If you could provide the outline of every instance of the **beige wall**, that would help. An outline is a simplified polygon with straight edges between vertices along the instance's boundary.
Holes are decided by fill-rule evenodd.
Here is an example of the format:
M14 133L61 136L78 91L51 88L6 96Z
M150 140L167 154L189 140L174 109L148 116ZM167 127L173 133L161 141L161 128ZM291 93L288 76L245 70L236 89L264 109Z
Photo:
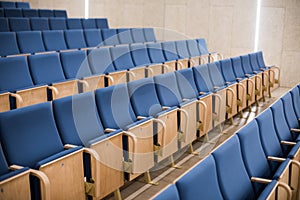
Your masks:
M171 39L189 37L193 38L198 37L206 38L208 46L211 51L218 51L224 54L226 57L233 56L253 51L254 43L256 12L256 0L90 0L90 17L107 17L111 27L159 27L168 31L157 31L159 36ZM273 64L280 66L282 71L281 78L283 86L292 86L300 81L300 0L261 0L262 2L259 41L259 49L264 51L266 63L270 65ZM84 0L30 0L32 7L47 8L66 8L70 17L84 17Z

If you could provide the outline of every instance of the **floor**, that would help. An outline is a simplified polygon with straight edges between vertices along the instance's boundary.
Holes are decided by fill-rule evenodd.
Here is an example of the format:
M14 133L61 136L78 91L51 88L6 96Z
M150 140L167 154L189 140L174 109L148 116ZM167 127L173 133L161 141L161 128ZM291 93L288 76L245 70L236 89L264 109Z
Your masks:
M140 200L149 199L169 184L171 183L210 153L214 149L225 141L238 130L254 118L254 117L267 108L275 101L291 88L279 87L272 91L272 98L266 98L265 102L259 101L259 107L253 106L251 112L247 111L243 111L243 119L238 116L234 117L234 125L231 125L227 122L222 126L223 130L221 134L220 128L216 128L209 132L209 142L204 137L194 142L193 145L194 151L198 154L189 154L185 149L180 152L176 153L174 157L176 165L180 166L180 168L171 168L168 160L163 163L161 163L150 170L150 173L153 181L158 183L157 186L145 183L143 174L135 180L127 183L121 188L121 195L124 200ZM109 196L105 199L112 200L114 196Z

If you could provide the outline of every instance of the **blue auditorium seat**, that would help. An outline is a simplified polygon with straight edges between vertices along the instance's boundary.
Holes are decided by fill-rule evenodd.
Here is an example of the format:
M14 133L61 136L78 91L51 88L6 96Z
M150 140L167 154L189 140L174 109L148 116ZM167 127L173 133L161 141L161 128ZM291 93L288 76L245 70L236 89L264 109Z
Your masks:
M17 42L16 35L14 32L0 32L0 44L1 42L0 51L0 56L16 55L20 53Z
M0 18L0 32L7 32L11 31L9 30L9 26L7 18L1 17Z
M67 18L68 16L67 15L67 11L65 10L53 10L54 12L54 17L58 17Z
M0 8L0 17L4 17L4 9L2 8Z
M6 156L9 165L13 164L21 166L27 166L33 169L43 171L48 178L49 187L51 188L50 193L51 198L59 199L62 195L69 198L85 199L84 185L83 154L82 147L69 148L65 150L55 123L50 101L48 102L39 104L6 112L0 114L0 121L1 131L0 135L2 146ZM73 181L80 183L69 187L61 187L60 184L63 184L69 177L72 177ZM31 180L36 184L36 187L39 186L37 180ZM34 195L38 195L38 190L37 192L33 186ZM40 196L35 196L34 199L40 199ZM75 172L78 176L74 176ZM72 162L68 161L70 158ZM60 177L59 179L55 177Z
M67 21L67 25L68 29L83 29L82 25L81 20L80 18L67 18L66 21Z
M206 41L204 38L199 38L201 39L196 39L198 46L198 48L205 63L207 63L213 60L209 59L211 58L210 55L210 54L207 48Z
M292 96L294 109L297 117L298 117L299 120L300 116L300 90L297 86L293 88L290 92Z
M194 62L189 59L190 57L187 45L186 40L178 40L180 41L175 41L176 48L177 54L179 58L179 59L183 60L187 60L188 64L183 66L185 67L189 67L196 66L200 65L197 63L192 63L190 62Z
M180 199L177 188L175 184L170 184L159 193L153 197L153 200L180 200Z
M30 18L31 29L34 30L42 31L46 30L50 30L48 20L49 19L44 17L41 17L37 18Z
M133 40L135 43L142 43L146 42L145 36L144 35L143 28L131 28L131 32Z
M16 3L14 2L5 1L1 1L0 3L0 7L3 8L16 8Z
M27 8L29 9L22 9L23 15L23 17L39 17L38 10L36 9L31 9Z
M95 19L96 23L98 29L108 29L109 27L107 18L97 18Z
M42 34L43 40L45 47L46 51L59 51L66 50L67 48L64 36L63 30L52 30L50 31L43 31Z
M6 8L5 7L4 12L5 17L22 17L22 9L20 8Z
M42 36L40 31L23 31L21 32L17 32L17 36L18 44L20 51L20 52L25 54L27 53L31 53L44 52L45 50L44 44L43 43Z
M16 7L18 8L20 8L25 9L23 8L28 9L30 8L30 6L29 2L16 2Z
M88 48L89 47L93 47L104 46L103 41L100 29L85 29L84 32L85 40Z
M264 63L263 53L264 52L261 51L257 52L257 60L260 67L260 68L265 69L271 69L270 77L271 81L273 84L278 83L279 83L280 73L280 68L276 66L266 66L265 61ZM277 70L277 79L275 76L275 70Z
M81 21L83 29L95 29L97 28L95 19L91 18L90 19L86 19L82 18Z
M119 28L117 29L118 37L121 45L122 44L129 44L134 43L133 39L131 35L131 32L129 28Z
M152 28L144 28L144 35L147 43L148 42L156 42L156 38L155 36L154 29Z
M200 55L201 55L201 52L199 51L197 41L193 39L189 39L191 40L186 40L187 44L187 48L189 53L189 56L192 61L196 66L200 64L204 64L204 61Z
M38 9L39 17L45 17L49 18L50 17L54 17L54 11L49 9Z
M15 32L20 31L30 31L31 29L30 25L29 20L28 18L9 18L8 20L9 22L10 30Z
M58 17L54 18L49 18L49 25L51 30L65 30L67 29L66 18L63 18Z
M102 37L105 45L109 45L112 46L120 44L117 33L117 30L115 29L101 29Z
M68 49L75 49L86 48L87 46L85 42L84 33L83 35L83 30L65 30L64 32L66 44L67 44Z
M177 52L175 42L171 41L166 41L168 42L162 42L162 47L164 54L166 60L169 61L176 61L177 63L176 67L178 71L180 69L186 68L188 67L188 63L187 60L180 60L178 55Z

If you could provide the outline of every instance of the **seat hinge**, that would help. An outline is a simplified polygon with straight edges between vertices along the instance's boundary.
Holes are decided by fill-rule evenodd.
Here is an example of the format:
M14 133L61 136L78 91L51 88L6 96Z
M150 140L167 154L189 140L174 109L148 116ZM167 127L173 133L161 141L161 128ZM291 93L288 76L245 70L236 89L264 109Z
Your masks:
M177 133L178 141L183 142L187 141L186 140L186 133L185 133L182 131L178 131Z
M197 124L197 128L199 131L203 131L204 129L204 123L202 121L198 121Z
M85 193L90 196L94 196L95 192L95 187L93 178L92 180L91 178L90 182L85 182Z
M160 144L157 144L153 146L154 154L158 156L162 156L162 149Z
M128 173L132 173L133 171L133 164L131 160L127 161L123 161L123 170Z

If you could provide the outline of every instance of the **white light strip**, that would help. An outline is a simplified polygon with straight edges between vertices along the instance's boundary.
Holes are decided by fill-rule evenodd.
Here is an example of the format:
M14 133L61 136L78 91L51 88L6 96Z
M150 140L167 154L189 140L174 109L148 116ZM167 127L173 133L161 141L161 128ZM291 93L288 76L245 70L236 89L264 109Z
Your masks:
M88 19L89 17L89 0L85 0L85 19Z
M257 6L256 21L255 36L254 51L257 51L258 49L259 36L260 20L261 4L261 0L257 0Z

